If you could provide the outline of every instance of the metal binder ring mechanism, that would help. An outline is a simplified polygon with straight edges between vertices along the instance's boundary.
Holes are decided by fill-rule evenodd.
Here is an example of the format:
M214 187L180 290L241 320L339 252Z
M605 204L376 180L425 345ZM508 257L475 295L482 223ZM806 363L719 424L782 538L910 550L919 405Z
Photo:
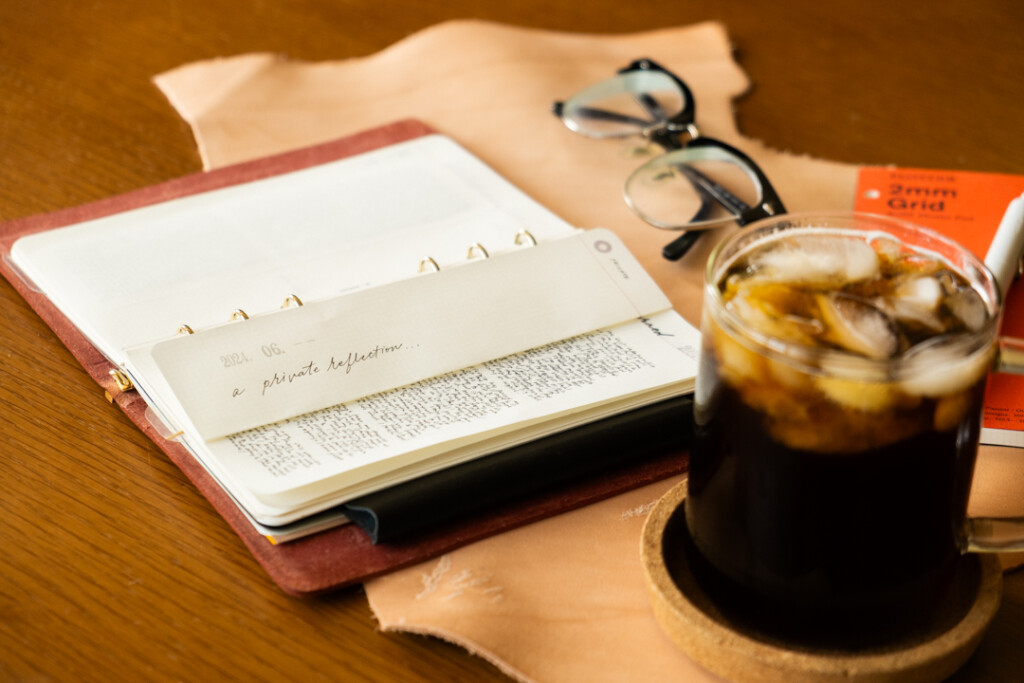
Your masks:
M537 246L537 239L527 230L524 229L517 232L514 239L514 243L517 245L523 245L524 243L530 246Z
M490 256L487 250L479 243L475 243L469 246L467 254L467 259L482 258L486 259Z
M418 272L423 273L428 271L435 272L439 271L440 267L434 259L430 257L425 257L419 262Z
M656 228L687 232L663 248L662 255L668 260L679 260L693 245L703 231L734 220L741 226L756 220L787 211L764 173L747 155L722 141L701 135L695 124L695 101L689 88L680 78L648 59L639 59L620 71L618 75L588 88L564 102L555 102L551 110L573 131L592 138L619 138L641 136L666 152L645 163L627 179L624 191L626 202L642 219Z
M491 257L488 251L481 243L473 243L468 249L466 259L470 260L478 258L487 259ZM514 241L515 245L524 245L533 246L537 245L537 240L528 230L522 229L515 234ZM436 260L430 257L425 257L419 261L418 270L419 273L430 272L436 272L441 269Z
M294 306L299 307L304 306L302 301L296 294L291 294L284 299L281 307L282 309ZM242 309L237 309L230 315L230 320L234 321L241 320L249 320L249 315ZM195 334L194 328L187 324L181 324L176 331L180 335L185 334L190 335Z

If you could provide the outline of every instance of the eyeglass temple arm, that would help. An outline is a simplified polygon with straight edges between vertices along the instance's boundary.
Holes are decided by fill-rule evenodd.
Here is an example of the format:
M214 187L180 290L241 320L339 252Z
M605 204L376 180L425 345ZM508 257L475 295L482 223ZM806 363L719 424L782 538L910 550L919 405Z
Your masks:
M711 210L715 201L720 201L717 197L727 194L738 202L741 201L705 175L694 169L685 169L692 173L684 173L697 190L702 204L693 217L696 220L702 220ZM683 233L662 248L662 257L670 261L678 261L693 247L704 232L691 230ZM709 188L716 187L721 191L718 195ZM675 147L682 147L677 142Z
M698 191L702 199L701 207L694 216L693 220L700 220L710 211L712 200L720 204L738 217L746 215L752 210L747 204L730 192L724 187L696 169L689 167L680 166L679 169L682 173ZM662 257L671 261L677 261L690 250L704 231L691 231L686 232L662 248Z
M636 100L645 110L649 114L651 122L664 121L669 117L664 109L653 96L646 92L642 92L635 95Z
M760 166L747 155L738 149L721 141L710 138L702 138L700 142L706 141L723 149L744 162L757 179L761 187L761 201L757 206L748 208L740 213L737 218L737 223L742 227L749 223L769 216L781 214L787 211L781 199Z
M579 107L574 110L574 114L590 120L620 123L643 127L650 126L652 122L622 113L595 107ZM564 109L564 103L559 101L552 104L552 111L557 117L562 117Z
M717 202L736 215L749 208L745 203L722 186L698 170L690 167L680 167L680 169L697 191L702 204L694 216L694 220L701 220L712 208L713 202ZM702 235L703 231L687 231L663 247L662 255L666 260L677 261L688 252ZM684 148L677 135L667 131L658 131L651 136L651 140L668 151Z
M723 186L695 168L679 165L678 169L701 194L709 197L738 217L751 208L743 201Z
M702 235L704 231L688 231L683 233L677 238L662 248L662 257L670 261L677 261L688 252Z

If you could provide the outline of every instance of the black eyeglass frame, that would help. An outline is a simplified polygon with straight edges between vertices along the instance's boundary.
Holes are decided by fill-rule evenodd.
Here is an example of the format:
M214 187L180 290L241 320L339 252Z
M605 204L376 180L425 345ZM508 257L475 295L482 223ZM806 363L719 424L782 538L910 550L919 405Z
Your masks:
M729 144L717 139L701 135L696 125L696 104L690 88L675 74L648 58L641 58L616 72L618 77L637 71L659 72L669 78L679 90L685 106L677 113L658 122L660 106L650 98L644 98L642 93L637 93L637 101L650 113L654 126L638 119L639 130L616 136L623 137L639 134L665 150L666 156L678 151L705 148L717 148L732 156L752 174L760 186L761 196L758 206L750 206L707 177L692 168L687 177L705 201L702 211L708 208L707 202L716 202L728 211L739 226L770 216L786 212L784 205L762 169L746 154ZM663 248L662 255L669 260L677 260L688 252L704 230L688 230ZM554 102L552 112L565 122L563 102ZM671 227L655 225L664 229L686 230L686 226ZM626 202L634 208L627 194Z

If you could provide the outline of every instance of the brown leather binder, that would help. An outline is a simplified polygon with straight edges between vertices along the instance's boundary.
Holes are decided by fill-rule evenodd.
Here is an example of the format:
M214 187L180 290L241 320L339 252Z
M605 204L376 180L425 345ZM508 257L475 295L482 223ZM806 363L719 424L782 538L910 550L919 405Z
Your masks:
M602 467L586 469L586 475L554 478L548 486L526 487L514 497L495 496L501 503L475 506L475 511L467 515L448 514L432 526L397 540L376 544L358 524L349 524L286 543L274 544L259 533L227 494L181 444L164 438L146 416L146 403L135 390L125 389L116 376L115 368L49 300L23 279L8 258L0 259L0 271L51 328L117 406L169 456L232 527L275 582L287 593L302 595L327 591L425 560L471 542L684 471L686 464L679 439L667 438L635 448L632 441L602 442L617 450ZM323 144L183 178L71 209L0 224L0 248L7 254L18 237L178 198L302 169L433 133L423 122L406 120Z

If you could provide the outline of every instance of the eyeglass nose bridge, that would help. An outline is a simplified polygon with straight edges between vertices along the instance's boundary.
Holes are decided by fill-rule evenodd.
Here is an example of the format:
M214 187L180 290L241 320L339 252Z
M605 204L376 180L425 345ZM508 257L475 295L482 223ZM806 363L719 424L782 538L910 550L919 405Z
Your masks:
M695 123L691 122L680 125L669 123L657 127L653 127L643 132L643 137L659 146L668 152L683 149L698 139L702 138L701 132Z
M670 124L666 127L677 135L686 135L688 139L680 143L685 146L687 143L702 137L701 131L694 122L690 122L679 128L678 128Z

